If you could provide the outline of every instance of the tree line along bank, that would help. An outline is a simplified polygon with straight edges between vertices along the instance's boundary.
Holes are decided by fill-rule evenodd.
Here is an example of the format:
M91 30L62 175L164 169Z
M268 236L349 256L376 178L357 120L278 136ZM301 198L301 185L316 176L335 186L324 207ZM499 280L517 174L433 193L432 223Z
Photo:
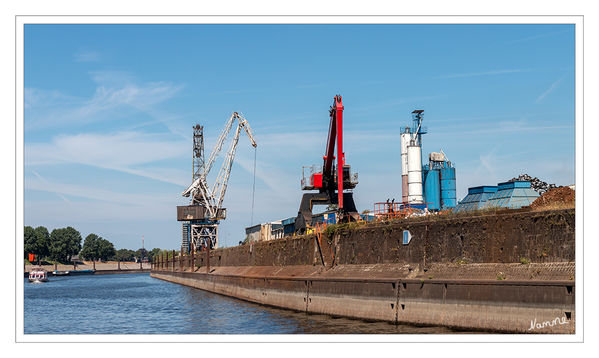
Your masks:
M29 226L25 226L24 231L24 258L28 259L30 254L35 255L35 261L39 263L44 260L51 261L58 263L71 263L73 259L76 255L83 259L93 261L135 261L141 259L151 261L154 256L161 254L164 251L156 247L150 251L143 248L137 250L123 249L116 250L113 243L93 233L86 236L82 243L82 236L77 230L71 227L54 229L50 233L47 228L42 226L35 228Z

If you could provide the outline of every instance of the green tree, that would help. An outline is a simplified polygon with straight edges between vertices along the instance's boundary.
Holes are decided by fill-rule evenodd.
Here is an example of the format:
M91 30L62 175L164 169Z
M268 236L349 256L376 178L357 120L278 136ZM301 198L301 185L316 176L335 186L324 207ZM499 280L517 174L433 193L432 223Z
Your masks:
M88 235L85 239L80 255L86 259L95 261L99 260L106 261L112 258L116 255L116 251L113 244L107 240L100 237L93 233Z
M135 252L135 256L140 260L143 258L147 258L148 256L148 251L144 248L140 248Z
M24 232L24 245L25 257L29 253L35 254L38 260L38 262L49 254L50 238L48 231L45 227L41 226L34 229L30 226L26 226Z
M116 251L113 244L107 240L102 238L99 238L98 243L98 257L103 261L107 261L110 259L115 257L116 253Z
M67 262L71 260L72 256L78 254L81 250L81 243L82 239L80 233L72 227L66 227L68 228L53 229L50 235L49 255L53 259L60 262Z
M24 254L25 258L28 258L28 254L33 252L36 248L36 237L35 230L30 226L25 226L24 229Z
M95 234L91 233L86 237L84 241L82 250L81 250L80 254L84 259L89 260L96 261L99 257L99 241L100 237Z
M133 259L136 253L135 252L135 251L127 249L118 249L120 250L116 251L116 256L117 260L122 261L133 261Z
M148 258L151 262L153 259L153 258L161 253L161 249L157 248L155 248L148 252Z

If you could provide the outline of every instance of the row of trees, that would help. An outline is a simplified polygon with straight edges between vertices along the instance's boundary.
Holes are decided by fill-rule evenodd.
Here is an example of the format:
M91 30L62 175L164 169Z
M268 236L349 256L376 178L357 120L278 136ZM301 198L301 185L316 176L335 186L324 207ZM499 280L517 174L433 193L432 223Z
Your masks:
M116 251L112 243L92 233L88 235L85 239L80 255L85 259L95 261L99 260L106 261L112 258L116 255Z
M79 254L83 259L97 261L97 260L106 261L112 260L127 261L133 261L134 259L143 257L152 260L153 256L161 253L161 249L155 248L149 251L142 248L135 251L127 249L116 250L111 242L93 233L89 234L81 245L82 238L80 233L75 229L71 227L55 229L50 232L44 227L40 226L36 228L29 226L25 226L24 231L24 253L26 259L29 253L36 255L38 260L47 259L64 263L71 261L73 256Z
M27 226L24 229L24 246L25 256L29 253L35 254L39 258L49 258L56 261L63 262L70 261L72 256L78 254L81 249L81 236L78 231L71 227L55 229L50 233L45 227L41 226L34 228Z
M135 251L127 249L120 249L116 251L115 258L121 261L132 261L136 258L142 257L147 258L151 261L154 256L161 254L162 250L158 248L155 248L150 251L143 248L141 248Z

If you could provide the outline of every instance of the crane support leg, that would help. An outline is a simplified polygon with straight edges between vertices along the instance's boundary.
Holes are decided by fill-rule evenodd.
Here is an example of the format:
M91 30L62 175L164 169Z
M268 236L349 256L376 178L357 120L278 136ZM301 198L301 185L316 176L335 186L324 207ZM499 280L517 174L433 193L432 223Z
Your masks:
M338 204L338 195L329 196L327 193L307 193L302 196L302 199L299 211L295 221L295 232L300 233L300 234L305 232L307 225L311 224L312 218L312 210L315 205L321 205ZM342 199L345 204L341 214L349 217L349 220L357 221L360 218L355 205L352 192L343 193Z
M204 247L210 243L210 247L213 249L216 249L218 245L218 223L191 223L191 240L195 248Z

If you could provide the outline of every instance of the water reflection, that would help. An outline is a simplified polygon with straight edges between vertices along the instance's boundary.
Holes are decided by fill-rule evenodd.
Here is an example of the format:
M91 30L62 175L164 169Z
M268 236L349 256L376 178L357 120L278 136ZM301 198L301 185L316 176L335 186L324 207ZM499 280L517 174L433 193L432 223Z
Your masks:
M147 274L123 274L117 275L54 277L46 284L32 285L25 282L24 322L26 334L42 333L47 334L269 334L427 334L459 333L443 327L420 327L405 325L395 325L383 322L374 322L310 314L267 307L152 278Z

